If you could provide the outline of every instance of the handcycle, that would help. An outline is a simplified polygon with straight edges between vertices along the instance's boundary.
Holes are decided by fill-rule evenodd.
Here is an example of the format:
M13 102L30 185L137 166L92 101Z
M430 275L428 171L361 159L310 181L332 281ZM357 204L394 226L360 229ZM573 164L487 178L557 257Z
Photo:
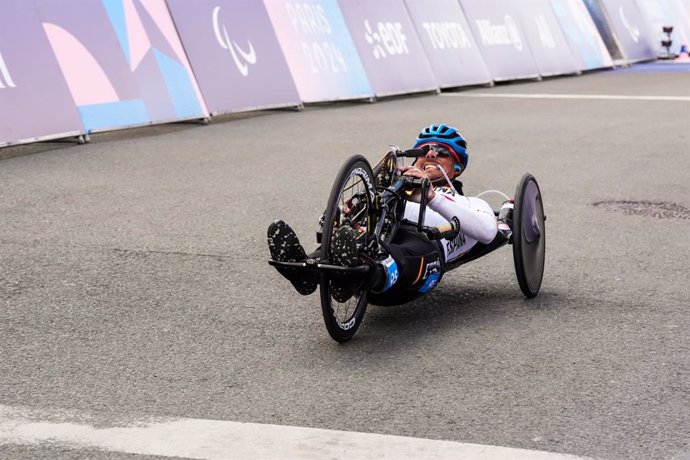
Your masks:
M371 289L375 263L389 256L387 248L402 226L410 228L429 240L452 239L461 231L461 224L456 220L438 227L424 226L427 190L431 185L427 179L418 179L403 175L399 170L405 158L415 158L427 153L420 149L402 150L392 145L390 151L372 168L367 159L360 155L353 156L344 163L336 177L317 234L317 241L320 245L319 255L299 262L283 262L269 259L269 264L287 270L315 272L318 277L323 318L329 334L335 341L344 342L354 335L362 322L370 297L376 297ZM512 244L515 269L519 287L527 298L534 298L540 290L543 275L545 255L545 218L540 190L535 177L526 172L518 184L515 194L510 238L497 238L487 244L477 242L472 249L445 265L446 272L485 255L507 244ZM355 240L360 264L350 267L333 264L331 242L338 229L346 224L355 231ZM336 301L332 294L333 284L345 281L355 286L353 297L343 302ZM417 222L406 221L403 216L406 204L412 200L420 202ZM496 190L490 190L482 193L498 193L507 200L508 196Z

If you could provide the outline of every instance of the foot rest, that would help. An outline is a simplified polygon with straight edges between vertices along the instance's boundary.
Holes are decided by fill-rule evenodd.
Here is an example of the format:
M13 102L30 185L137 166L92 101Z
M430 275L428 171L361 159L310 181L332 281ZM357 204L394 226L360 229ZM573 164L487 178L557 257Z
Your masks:
M270 259L268 261L269 265L277 267L322 272L339 273L343 274L350 273L364 274L369 272L371 267L368 265L363 265L352 267L346 267L324 263L322 263L317 259L307 259L301 262L283 262Z

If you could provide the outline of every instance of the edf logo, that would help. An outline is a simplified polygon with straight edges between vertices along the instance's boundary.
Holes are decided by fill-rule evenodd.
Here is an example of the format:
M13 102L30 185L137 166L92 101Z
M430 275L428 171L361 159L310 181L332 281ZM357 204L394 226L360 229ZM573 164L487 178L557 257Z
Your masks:
M7 67L3 58L2 54L0 54L0 89L7 88L5 87L15 88L16 84L14 83Z
M409 49L407 45L407 38L402 29L402 24L398 22L378 22L373 28L367 19L364 21L365 29L365 39L368 44L373 46L373 54L376 59L383 59L390 56L409 54Z

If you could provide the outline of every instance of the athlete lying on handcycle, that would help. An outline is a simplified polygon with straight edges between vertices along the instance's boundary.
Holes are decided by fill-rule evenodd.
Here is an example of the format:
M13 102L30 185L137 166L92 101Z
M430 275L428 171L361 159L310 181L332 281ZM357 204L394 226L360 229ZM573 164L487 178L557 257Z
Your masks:
M353 157L341 170L330 197L328 207L322 218L321 247L308 256L291 227L281 220L271 223L267 233L272 265L289 280L300 294L311 295L321 283L321 301L327 328L334 340L345 341L354 334L363 316L367 301L379 305L398 305L409 301L435 288L445 272L512 241L513 201L507 199L497 213L481 198L464 196L459 178L469 164L466 141L457 129L443 124L427 126L418 136L413 149L403 152L394 148L372 171L364 157ZM527 174L522 181L528 183L524 188L531 190L527 212L530 216L528 244L537 244L536 260L541 258L538 277L533 276L527 294L530 298L538 293L543 267L543 212L539 191L533 178ZM396 159L405 156L416 157L412 166L401 165ZM537 201L540 214L535 218Z

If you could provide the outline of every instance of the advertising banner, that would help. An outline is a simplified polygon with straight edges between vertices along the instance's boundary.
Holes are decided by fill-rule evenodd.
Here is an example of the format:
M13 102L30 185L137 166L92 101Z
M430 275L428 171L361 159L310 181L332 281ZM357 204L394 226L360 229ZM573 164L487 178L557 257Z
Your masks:
M406 8L403 0L340 0L342 12L359 53L371 85L376 96L385 96L406 93L435 90L439 87Z
M129 126L194 118L204 118L208 115L173 23L163 0L105 0L98 2L87 0L35 0L44 28L87 131L114 129Z
M519 24L519 6L514 3L500 0L461 0L460 2L473 34L492 76L496 81L526 78L535 78L539 76L539 72L533 57L526 37Z
M572 53L568 43L555 16L548 0L522 0L519 5L521 24L528 41L539 72L543 76L549 76L563 74L580 72L579 66Z
M685 20L681 4L677 3L673 0L638 0L638 3L647 22L651 40L656 50L665 52L665 48L661 48L661 40L667 38L667 34L663 32L663 26L673 26L673 31L671 35L672 44L670 50L673 53L677 54L682 44L687 44L690 38L688 34L688 25Z
M590 15L581 0L550 0L553 11L569 44L580 70L588 70L609 67L613 67L613 61Z
M606 13L600 2L602 0L582 0L588 11L596 27L612 58L615 62L624 61L623 51L620 46L609 23Z
M627 61L632 62L643 60L656 58L656 47L652 43L648 26L635 0L604 0L603 4L607 12L611 27L615 33L620 46L622 47Z
M687 33L690 34L690 1L686 0L668 0L673 4L678 15L674 20L674 25L677 23L682 24ZM687 38L690 39L690 37Z
M316 102L349 99L372 98L373 93L360 59L336 0L263 0L301 99L305 102Z
M5 0L0 15L0 146L51 138L77 135L83 133L83 128L71 96L45 35L33 3L25 0Z
M463 12L457 0L405 0L411 18L440 88L447 88L465 85L483 84L491 82L491 77L475 41Z
M167 0L170 11L207 106L211 114L284 106L297 106L301 104L298 93L263 3L238 0Z

